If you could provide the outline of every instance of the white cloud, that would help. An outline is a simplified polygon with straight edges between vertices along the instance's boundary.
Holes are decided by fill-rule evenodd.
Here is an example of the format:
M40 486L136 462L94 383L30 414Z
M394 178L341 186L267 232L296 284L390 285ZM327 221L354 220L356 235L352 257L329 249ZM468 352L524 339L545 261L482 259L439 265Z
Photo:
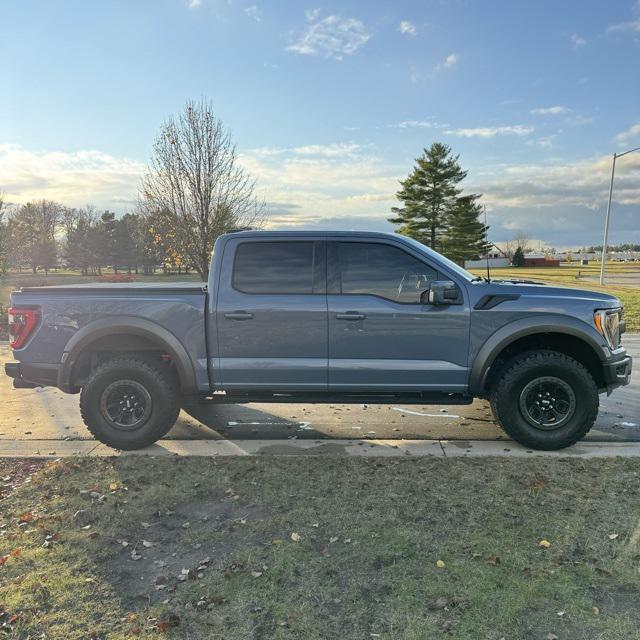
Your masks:
M430 128L438 126L432 121L425 120L407 120L399 123L395 125L390 125L392 126L404 129L407 128Z
M404 20L399 23L398 30L401 34L403 34L411 36L415 36L417 32L415 25L409 21Z
M201 6L202 2L202 0L188 0L188 5L190 9L195 9Z
M458 64L459 58L456 53L452 53L447 56L443 62L437 65L436 69L449 69L453 68Z
M640 123L638 123L633 125L625 131L620 133L615 136L616 141L620 144L626 144L635 138L640 139Z
M485 194L488 206L497 207L535 208L545 207L551 210L555 207L566 206L574 206L595 209L601 208L606 199L611 167L611 156L603 156L587 160L562 163L558 162L541 164L505 165L486 170L484 174L475 180L474 189L478 189ZM615 201L621 204L640 205L640 157L630 157L616 177Z
M625 32L640 33L640 20L635 20L631 21L625 22L609 26L606 31L610 33L615 32Z
M4 191L10 200L20 202L41 198L56 200L72 206L82 206L89 203L101 207L122 209L123 205L132 206L136 199L138 186L146 165L142 163L92 150L82 150L74 152L40 151L30 151L18 145L0 143L0 191Z
M558 105L549 107L532 109L530 113L536 115L563 115L571 113L573 110L565 106Z
M370 35L361 21L354 18L342 18L333 14L320 20L320 13L317 9L306 13L308 25L305 31L301 34L296 42L286 47L287 50L303 55L322 56L329 59L342 60L345 55L352 55L370 39Z
M490 138L495 136L508 135L512 135L525 136L530 134L534 131L534 127L523 125L511 125L507 126L487 127L466 128L450 129L445 131L446 134L462 137L471 138L471 137Z
M262 22L262 13L259 7L255 4L245 7L244 12L248 17L258 22Z
M570 40L571 42L573 47L577 49L586 46L587 42L587 40L581 36L576 33L574 33L570 36Z
M306 11L305 14L306 19L311 22L315 21L320 15L322 11L318 8L314 8Z
M548 136L543 136L533 139L527 141L527 144L531 145L535 145L545 149L552 149L554 141L557 136L556 133Z

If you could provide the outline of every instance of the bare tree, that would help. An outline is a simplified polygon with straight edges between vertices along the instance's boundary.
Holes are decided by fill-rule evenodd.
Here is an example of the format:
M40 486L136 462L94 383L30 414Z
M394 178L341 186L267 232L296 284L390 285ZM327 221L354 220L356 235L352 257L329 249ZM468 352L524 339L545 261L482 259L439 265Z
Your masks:
M9 240L9 227L6 214L6 201L3 193L0 191L0 274L4 274L7 272L9 265L9 249L10 245Z
M521 247L524 253L527 253L530 247L529 248L530 241L526 233L520 230L514 237L514 241L517 247Z
M518 231L511 239L502 243L503 250L506 256L510 259L512 259L518 247L522 248L523 252L526 253L529 248L529 240L527 235L523 231Z
M181 114L168 120L163 126L155 142L148 171L143 180L140 197L141 209L148 214L160 211L169 211L172 217L172 250L192 264L202 278L206 280L213 244L219 235L233 228L258 225L263 218L265 206L255 195L255 182L238 163L236 150L229 131L214 114L211 103L203 99L199 102L189 101Z

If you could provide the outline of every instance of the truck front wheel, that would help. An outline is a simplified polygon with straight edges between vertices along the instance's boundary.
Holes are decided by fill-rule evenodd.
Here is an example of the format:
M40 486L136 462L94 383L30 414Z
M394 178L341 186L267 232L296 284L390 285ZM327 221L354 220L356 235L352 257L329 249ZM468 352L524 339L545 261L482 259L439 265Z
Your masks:
M119 357L102 363L93 370L81 392L80 405L82 419L93 436L105 445L124 450L134 450L148 446L167 434L177 419L180 409L180 396L177 379L171 370L163 363L136 357Z
M494 415L506 433L513 439L526 447L542 450L555 450L570 446L583 437L592 427L597 416L599 404L597 387L591 375L583 365L567 355L553 351L531 351L516 356L504 367L491 389L490 400Z

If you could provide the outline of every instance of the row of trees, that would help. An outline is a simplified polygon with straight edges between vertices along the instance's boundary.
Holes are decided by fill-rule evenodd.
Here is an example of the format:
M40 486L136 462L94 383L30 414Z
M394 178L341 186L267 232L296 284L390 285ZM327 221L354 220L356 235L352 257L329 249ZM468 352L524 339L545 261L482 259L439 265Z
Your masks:
M47 273L55 267L60 266L78 270L84 275L99 275L105 267L113 267L116 272L121 270L150 273L159 265L180 271L187 266L182 257L166 250L165 244L159 240L156 230L170 216L161 212L145 215L129 213L119 218L110 210L99 214L95 208L71 208L50 200L40 200L11 208L0 208L0 271L4 273L9 269L22 270L27 269L35 273L40 269Z

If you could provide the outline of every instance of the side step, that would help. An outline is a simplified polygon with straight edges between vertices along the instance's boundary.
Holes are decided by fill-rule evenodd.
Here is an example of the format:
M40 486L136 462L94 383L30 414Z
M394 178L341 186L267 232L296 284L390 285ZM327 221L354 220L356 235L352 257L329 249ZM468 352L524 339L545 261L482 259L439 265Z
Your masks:
M280 403L330 404L396 404L445 405L467 405L473 403L474 397L466 394L437 392L378 393L345 393L317 392L313 393L307 392L294 393L284 392L259 392L237 393L215 392L200 398L202 402L214 404Z

